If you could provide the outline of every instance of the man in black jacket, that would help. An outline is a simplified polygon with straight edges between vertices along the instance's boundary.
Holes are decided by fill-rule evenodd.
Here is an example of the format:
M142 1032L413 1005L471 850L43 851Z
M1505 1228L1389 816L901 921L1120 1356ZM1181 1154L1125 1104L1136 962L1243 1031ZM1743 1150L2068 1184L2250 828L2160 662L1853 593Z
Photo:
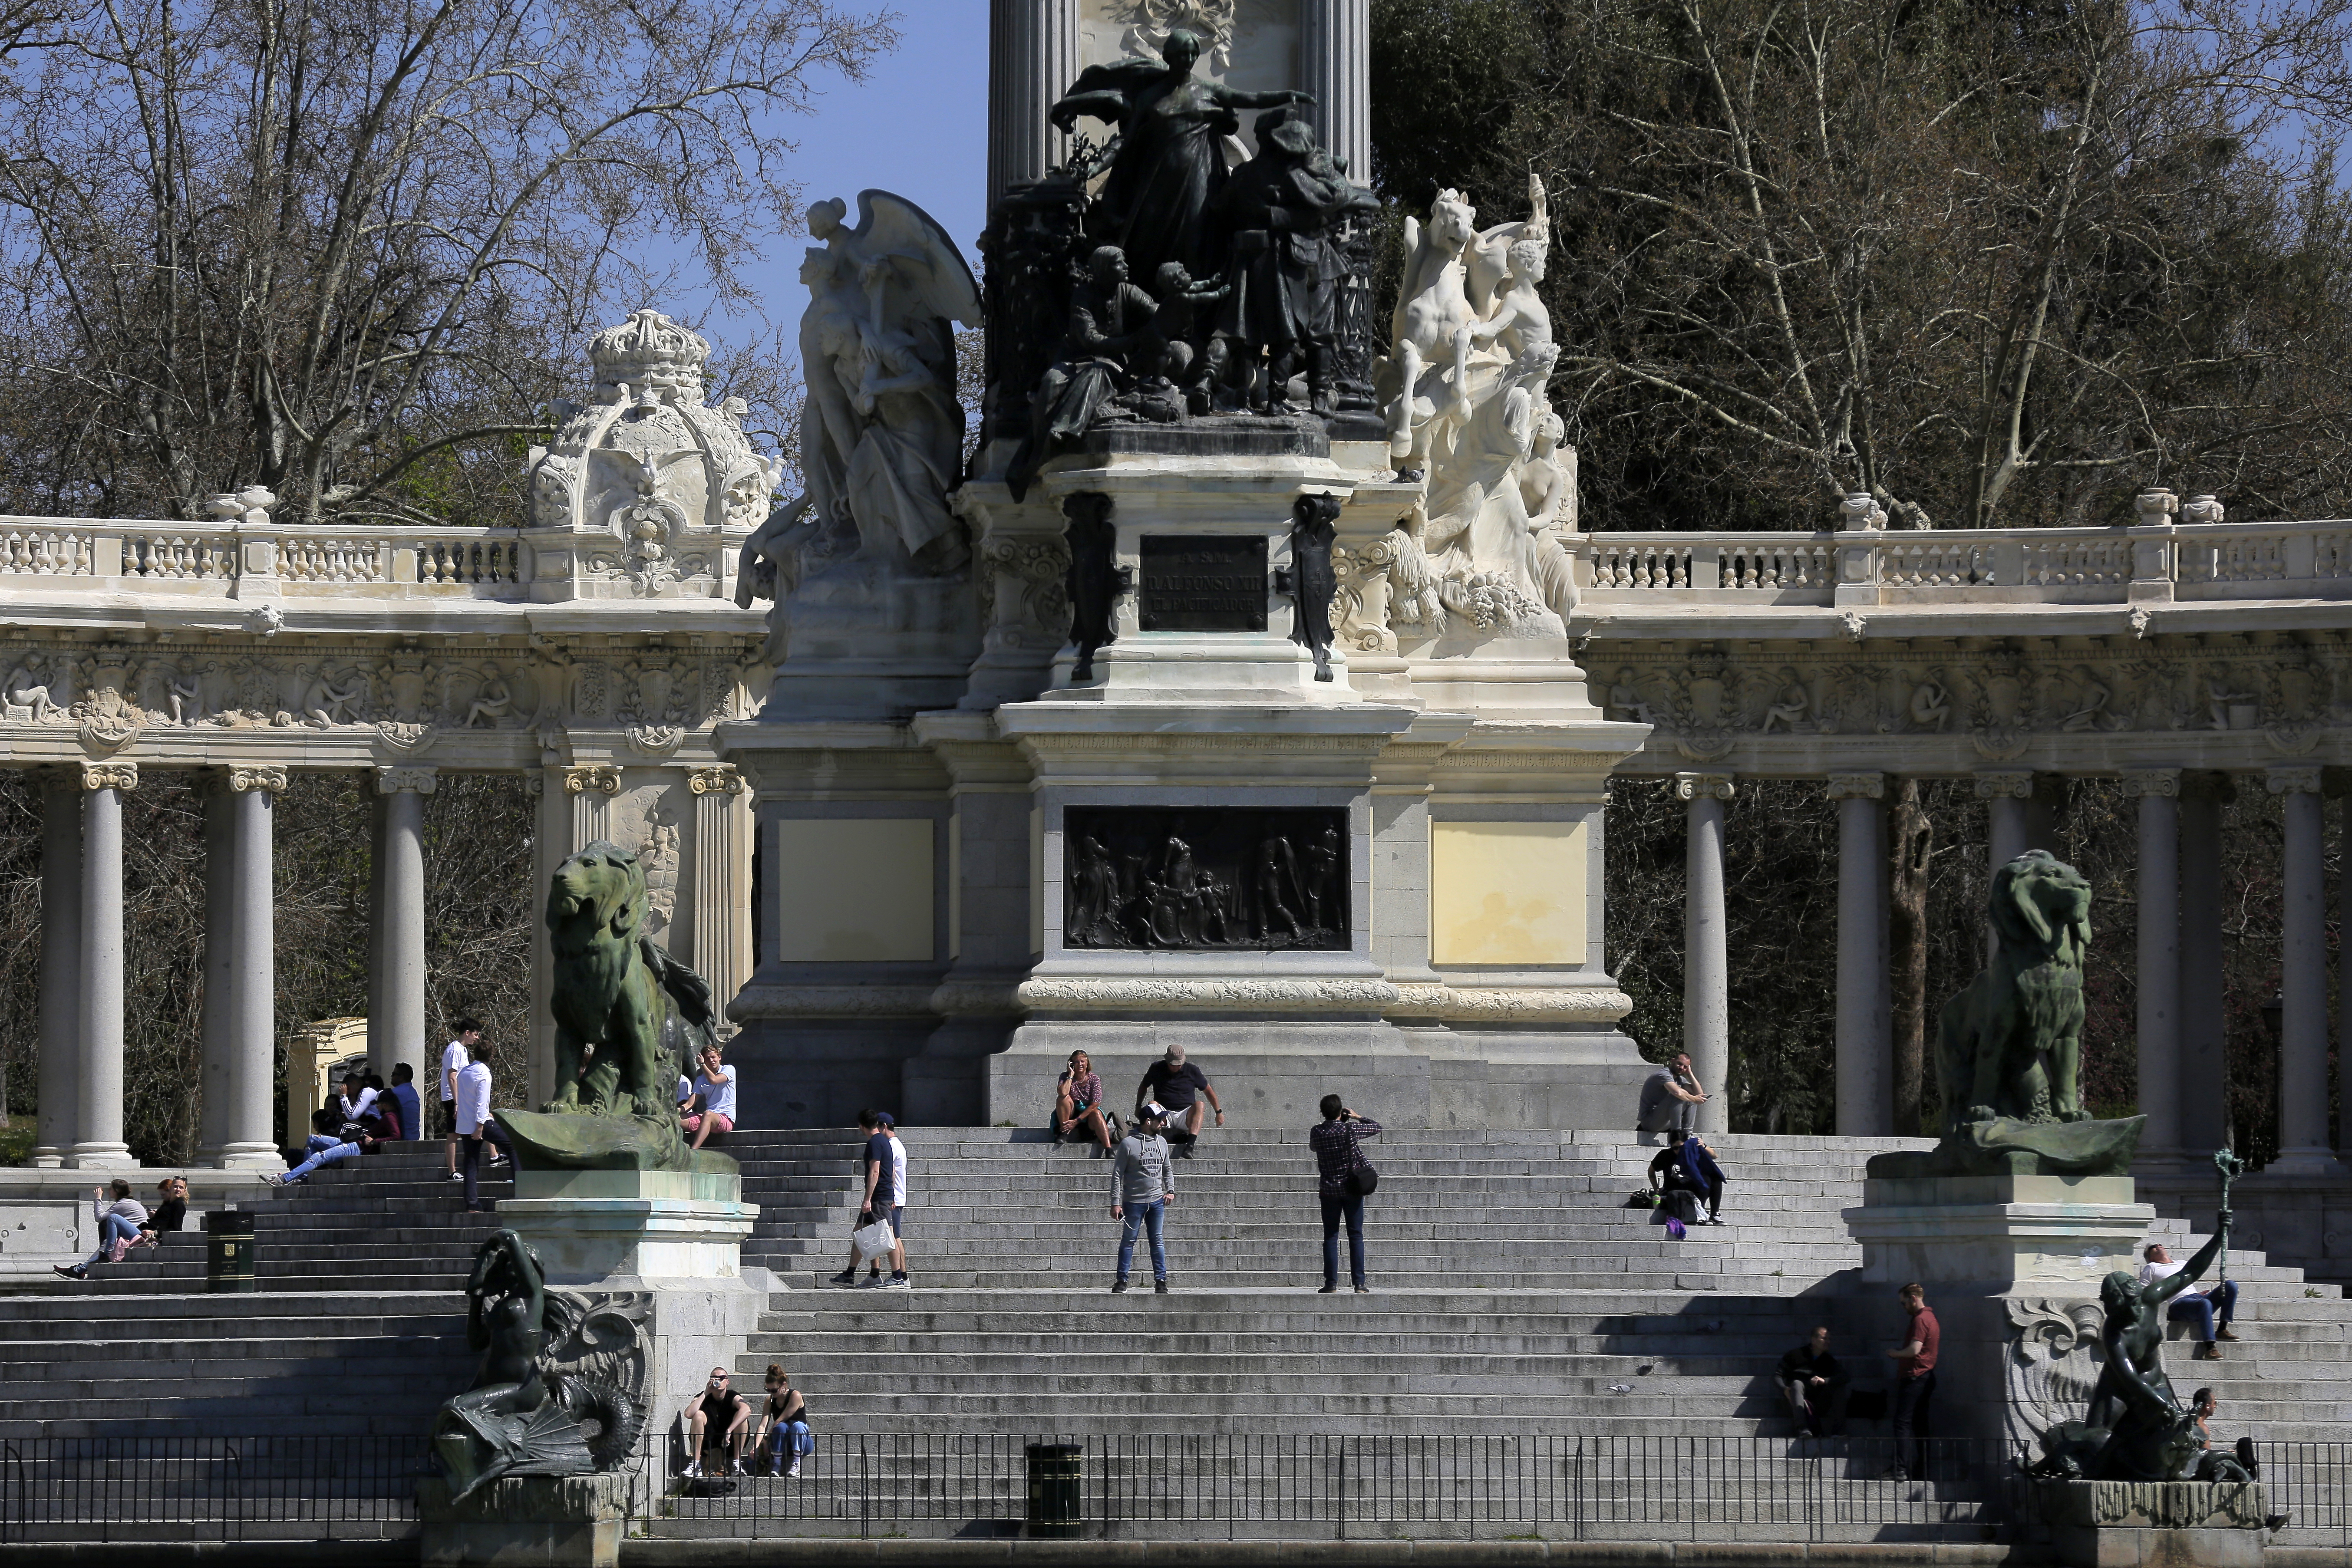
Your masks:
M1800 1431L1817 1437L1843 1435L1849 1374L1828 1350L1830 1333L1826 1326L1816 1326L1807 1341L1785 1353L1779 1364L1776 1378Z

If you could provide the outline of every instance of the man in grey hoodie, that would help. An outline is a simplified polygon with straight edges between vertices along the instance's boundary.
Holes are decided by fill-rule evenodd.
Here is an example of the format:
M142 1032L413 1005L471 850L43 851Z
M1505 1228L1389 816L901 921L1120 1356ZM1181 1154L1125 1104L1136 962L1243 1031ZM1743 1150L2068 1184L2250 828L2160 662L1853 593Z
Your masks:
M1168 1145L1162 1134L1167 1113L1156 1101L1139 1107L1136 1125L1118 1145L1112 1162L1113 1218L1124 1220L1113 1293L1126 1293L1139 1228L1148 1231L1157 1293L1168 1293L1168 1271L1162 1237L1165 1207L1175 1197Z

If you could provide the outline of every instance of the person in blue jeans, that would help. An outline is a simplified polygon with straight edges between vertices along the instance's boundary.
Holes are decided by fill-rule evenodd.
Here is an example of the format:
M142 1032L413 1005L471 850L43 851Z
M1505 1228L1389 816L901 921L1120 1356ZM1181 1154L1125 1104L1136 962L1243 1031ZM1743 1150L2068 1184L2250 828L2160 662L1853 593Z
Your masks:
M263 1178L267 1184L274 1186L299 1184L320 1166L340 1163L361 1155L364 1151L362 1144L354 1142L344 1142L336 1134L342 1124L339 1111L321 1108L313 1117L313 1132L307 1140L308 1157L283 1175L265 1173Z
M1162 1133L1168 1113L1155 1101L1139 1109L1136 1127L1122 1139L1114 1153L1112 1173L1113 1199L1112 1217L1123 1220L1113 1293L1126 1293L1139 1230L1148 1234L1157 1294L1169 1292L1168 1268L1163 1241L1165 1207L1175 1197L1168 1145Z
M1309 1145L1317 1159L1323 1228L1324 1282L1318 1293L1334 1293L1338 1288L1339 1227L1345 1220L1353 1286L1357 1293L1369 1293L1363 1230L1364 1197L1356 1189L1355 1172L1368 1167L1359 1146L1361 1140L1380 1135L1380 1124L1348 1109L1339 1094L1326 1094L1319 1104L1324 1121L1310 1132Z
M93 1214L100 1229L99 1246L88 1259L79 1265L53 1265L53 1271L67 1279L86 1280L90 1266L102 1261L121 1261L138 1235L140 1225L150 1218L147 1209L132 1196L130 1182L117 1177L109 1188L93 1188Z
M762 1417L766 1430L754 1438L755 1448L764 1439L769 1450L771 1472L791 1479L800 1477L803 1459L814 1452L814 1443L803 1395L790 1385L789 1375L780 1364L769 1364L766 1374L766 1396Z
M2238 1296L2237 1282L2224 1279L2206 1291L2184 1291L2170 1301L2167 1316L2194 1323L2200 1343L2191 1359L2221 1359L2217 1342L2235 1342L2238 1338L2230 1327ZM2146 1249L2145 1261L2137 1275L2143 1287L2179 1273L2184 1265L2172 1260L2163 1243L2152 1243Z

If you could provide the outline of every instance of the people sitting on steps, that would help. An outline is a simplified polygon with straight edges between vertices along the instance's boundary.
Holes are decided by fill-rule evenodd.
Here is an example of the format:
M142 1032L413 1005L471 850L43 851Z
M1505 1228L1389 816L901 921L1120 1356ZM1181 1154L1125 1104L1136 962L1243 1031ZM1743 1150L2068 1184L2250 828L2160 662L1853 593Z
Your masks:
M2238 1337L2231 1328L2238 1296L2237 1282L2223 1279L2205 1291L2184 1291L2168 1304L2167 1317L2194 1323L2199 1343L2191 1359L2205 1360L2221 1359L2218 1342L2235 1342ZM2184 1265L2171 1259L2164 1243L2149 1243L2137 1276L2141 1285L2147 1285L2179 1273Z
M88 1259L77 1265L54 1265L53 1271L66 1279L85 1280L91 1266L102 1261L122 1261L138 1233L138 1227L149 1218L148 1210L133 1197L130 1181L116 1177L108 1187L93 1187L92 1210L99 1228L99 1246Z
M1845 1427L1845 1407L1851 1375L1829 1349L1830 1330L1825 1325L1814 1327L1807 1340L1782 1354L1775 1375L1799 1433L1818 1437L1843 1437Z
M421 1099L415 1085L415 1070L409 1062L402 1061L393 1065L390 1085L384 1095L396 1105L401 1129L399 1135L404 1141L421 1141L424 1136Z
M1086 1136L1098 1145L1103 1155L1108 1156L1115 1140L1102 1105L1102 1087L1098 1075L1093 1071L1088 1054L1082 1050L1073 1051L1056 1085L1056 1100L1052 1126L1055 1145L1075 1136Z
M185 1177L169 1176L158 1183L159 1203L142 1224L131 1245L134 1248L157 1246L162 1233L178 1233L183 1228L187 1210L189 1189Z
M1644 1145L1656 1134L1676 1129L1686 1132L1696 1130L1697 1108L1710 1098L1696 1079L1687 1054L1679 1054L1653 1072L1643 1086L1637 1111L1636 1136Z
M681 1117L681 1130L692 1135L691 1148L701 1150L712 1136L731 1133L735 1124L737 1098L738 1069L722 1061L720 1048L715 1043L704 1044L698 1057L699 1071L690 1085L690 1096Z
M1185 1046L1173 1042L1167 1047L1163 1058L1148 1068L1137 1090L1136 1103L1139 1110L1149 1102L1160 1104L1167 1111L1167 1137L1174 1158L1192 1159L1206 1112L1214 1112L1216 1125L1223 1127L1225 1116L1215 1091L1198 1063L1188 1062Z
M344 1135L345 1124L340 1108L331 1103L313 1113L311 1133L307 1136L307 1156L285 1173L265 1172L262 1178L269 1186L300 1185L317 1169L360 1156L366 1149L366 1140Z
M791 1385L789 1375L780 1364L771 1364L766 1370L765 1384L766 1396L760 1428L752 1439L753 1448L766 1448L770 1473L794 1479L800 1476L803 1458L814 1453L814 1444L803 1396Z
M1675 1127L1668 1131L1669 1145L1654 1156L1647 1170L1652 1189L1664 1193L1670 1216L1675 1207L1674 1194L1691 1194L1692 1223L1722 1226L1719 1210L1726 1182L1722 1170L1710 1150L1696 1134Z
M723 1456L716 1466L719 1475L744 1475L741 1458L752 1413L751 1405L732 1390L730 1373L723 1366L713 1366L705 1387L687 1401L683 1414L688 1431L688 1458L682 1474L692 1479L706 1475L706 1462L714 1448Z

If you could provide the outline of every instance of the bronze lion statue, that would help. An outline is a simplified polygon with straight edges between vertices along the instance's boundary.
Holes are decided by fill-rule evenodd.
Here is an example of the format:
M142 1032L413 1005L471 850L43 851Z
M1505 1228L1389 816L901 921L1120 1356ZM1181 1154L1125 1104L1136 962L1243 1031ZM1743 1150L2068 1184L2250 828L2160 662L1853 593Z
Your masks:
M2091 885L2076 870L2038 849L2020 855L1993 873L1990 904L1998 948L1991 963L1941 1011L1937 1052L1945 1136L1949 1139L1964 1125L2005 1118L2030 1124L2084 1122L2079 1084L2081 1034L2086 1013L2082 974L2090 929Z
M551 1009L555 1022L554 1074L557 1089L543 1113L646 1118L667 1131L666 1144L677 1142L674 1088L682 1067L712 1038L712 995L708 981L663 950L643 933L648 893L644 869L634 853L600 840L564 860L552 876L546 917L552 959Z

